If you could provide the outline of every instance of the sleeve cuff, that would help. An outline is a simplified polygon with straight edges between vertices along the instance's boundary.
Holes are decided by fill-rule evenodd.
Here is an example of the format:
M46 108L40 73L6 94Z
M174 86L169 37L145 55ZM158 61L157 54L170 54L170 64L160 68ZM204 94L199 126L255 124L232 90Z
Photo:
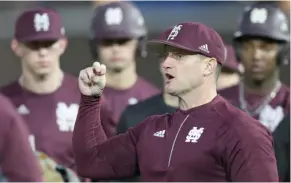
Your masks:
M101 101L101 97L102 95L87 96L82 94L81 95L81 101L84 103L88 103L86 104L91 103L100 103Z

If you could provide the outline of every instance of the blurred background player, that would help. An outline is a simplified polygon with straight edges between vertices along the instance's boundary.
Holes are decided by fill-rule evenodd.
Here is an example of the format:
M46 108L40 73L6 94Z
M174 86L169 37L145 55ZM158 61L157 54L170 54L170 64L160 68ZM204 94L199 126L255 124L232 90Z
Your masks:
M156 87L145 80L136 73L136 62L137 58L143 58L147 55L146 46L147 28L146 30L144 19L139 9L129 2L111 2L109 3L102 4L95 8L95 14L92 20L91 29L91 40L90 40L92 52L94 59L106 65L107 67L107 74L106 72L107 83L104 90L104 94L108 102L109 107L112 111L114 121L118 122L121 114L127 106L135 104L160 92ZM104 131L109 131L112 135L116 133L116 124L108 124L108 126L104 126Z
M233 47L230 45L226 45L227 51L227 60L221 70L217 83L217 89L220 90L236 85L239 83L241 75L243 72L243 68L241 64L237 61Z
M42 172L39 164L30 146L28 139L28 130L21 117L16 111L12 103L5 97L1 93L0 98L1 107L0 110L0 155L1 159L0 164L0 182L40 182L43 180L42 176Z
M11 42L11 49L21 61L22 71L20 78L16 81L2 88L2 92L9 97L25 120L29 128L31 134L29 138L32 147L37 151L45 153L60 165L67 168L74 168L74 163L71 139L78 108L80 97L76 78L62 71L60 67L60 57L64 52L67 46L67 40L60 16L55 10L41 7L27 10L17 18L15 26L14 38Z
M287 20L285 15L275 4L271 4L264 2L266 3L256 3L245 10L237 30L234 35L234 41L236 52L245 69L242 81L239 84L221 91L220 94L226 98L236 106L243 110L252 116L258 119L273 132L288 111L290 107L289 96L290 91L288 87L281 83L279 79L279 68L281 64L287 56L284 51L288 48L289 40L289 33Z
M261 2L245 8L239 23L238 28L234 35L234 40L235 50L239 59L242 63L245 71L242 80L239 84L221 91L220 95L229 100L233 104L246 112L250 115L258 119L272 132L276 132L280 128L277 128L284 117L290 110L290 90L286 85L282 84L279 78L280 71L279 67L288 57L286 50L289 46L289 27L287 18L280 8L273 3ZM282 176L280 180L284 179Z

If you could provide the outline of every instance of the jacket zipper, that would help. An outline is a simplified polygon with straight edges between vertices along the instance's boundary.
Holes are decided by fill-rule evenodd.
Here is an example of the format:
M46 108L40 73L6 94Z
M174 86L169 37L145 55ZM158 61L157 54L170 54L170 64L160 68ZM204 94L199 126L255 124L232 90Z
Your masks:
M176 141L181 129L183 125L186 121L188 119L189 115L187 115L181 124L179 128L173 141L169 157L168 162L168 167L169 167L171 162L172 156L172 155Z

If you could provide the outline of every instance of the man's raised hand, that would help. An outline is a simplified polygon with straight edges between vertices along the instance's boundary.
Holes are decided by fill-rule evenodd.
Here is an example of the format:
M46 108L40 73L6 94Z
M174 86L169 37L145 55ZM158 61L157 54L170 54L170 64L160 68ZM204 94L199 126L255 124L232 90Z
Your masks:
M80 71L79 78L78 77L79 88L82 94L87 96L100 95L101 95L104 88L106 84L106 76L105 78L106 70L106 66L98 62L94 62L92 67L89 67Z

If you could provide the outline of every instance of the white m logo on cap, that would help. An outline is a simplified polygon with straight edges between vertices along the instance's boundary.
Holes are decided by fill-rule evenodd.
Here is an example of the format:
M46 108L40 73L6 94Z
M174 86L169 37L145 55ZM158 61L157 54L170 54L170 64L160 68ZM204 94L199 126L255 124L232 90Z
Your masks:
M43 14L36 13L34 17L34 25L35 29L37 32L44 31L48 31L50 26L50 22L49 17L47 13L43 13Z
M118 8L108 8L105 13L105 21L107 25L117 25L121 24L121 23L123 19L123 13L121 8L117 7Z
M167 40L174 40L174 39L179 33L179 32L181 29L183 25L176 25L172 30L168 36Z
M268 11L264 8L261 9L255 8L251 11L250 15L250 19L252 23L257 24L264 24L266 21L268 17Z

